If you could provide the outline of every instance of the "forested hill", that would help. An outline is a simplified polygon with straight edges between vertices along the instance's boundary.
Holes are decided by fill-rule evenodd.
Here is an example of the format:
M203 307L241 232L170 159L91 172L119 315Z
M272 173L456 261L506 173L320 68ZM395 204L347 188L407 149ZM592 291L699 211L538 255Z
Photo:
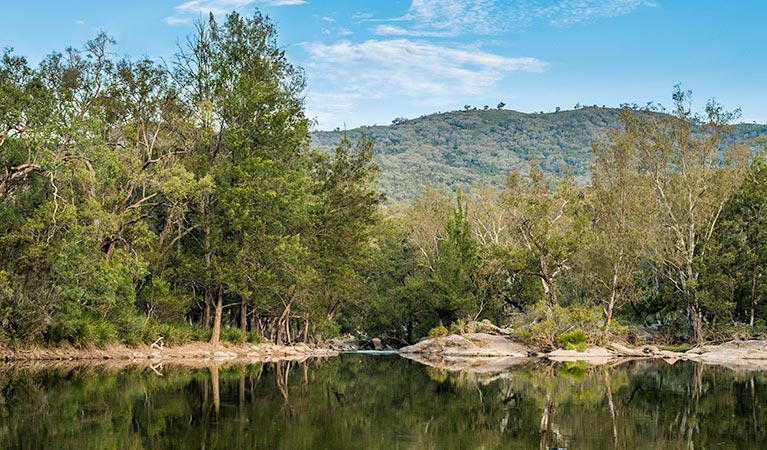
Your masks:
M590 146L609 130L620 126L618 118L619 108L584 107L576 110L531 114L502 109L482 109L434 114L410 120L399 119L389 126L365 126L347 131L349 138L355 141L364 133L374 142L377 162L381 167L381 184L390 201L409 201L424 187L451 189L487 184L502 185L506 173L515 170L527 172L530 160L538 159L545 174L560 178L569 173L586 181L593 158ZM344 131L316 131L312 134L314 146L325 149L333 149L343 137ZM733 141L744 141L760 135L767 135L767 125L740 124L735 127L732 137Z

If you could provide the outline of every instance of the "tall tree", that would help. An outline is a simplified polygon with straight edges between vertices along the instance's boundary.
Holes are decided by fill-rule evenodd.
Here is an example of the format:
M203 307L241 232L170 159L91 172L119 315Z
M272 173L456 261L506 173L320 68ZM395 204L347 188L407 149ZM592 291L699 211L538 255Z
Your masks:
M339 308L365 296L365 281L361 275L371 256L371 230L379 220L378 207L384 196L378 191L377 180L378 167L373 162L373 143L364 136L355 146L345 137L332 155L318 154L317 170L319 175L317 216L314 222L313 240L311 248L316 260L321 293L319 303L325 313L325 320L332 321Z
M523 183L517 174L510 176L507 183L507 196L510 214L509 225L514 231L516 245L511 248L517 272L539 278L549 307L556 306L559 302L557 293L556 280L564 272L571 268L570 263L585 222L585 212L582 208L582 195L571 179L567 178L560 182L556 190L552 193L551 185L545 178L536 162L531 165L528 183Z
M587 270L593 279L604 311L604 332L608 333L616 306L622 303L626 295L637 290L634 281L642 258L653 244L653 234L658 228L655 221L655 208L647 208L653 201L651 188L640 175L638 168L637 142L642 137L635 135L636 129L629 128L610 132L608 139L593 146L595 161L592 167L592 190L594 215L593 228L596 234L587 253ZM636 114L635 110L623 110L620 116ZM624 121L632 120L626 117Z
M652 187L661 222L665 232L665 243L658 255L665 268L666 279L673 285L683 302L697 343L703 343L703 302L699 291L700 259L719 219L727 198L739 182L746 159L743 147L723 147L723 137L736 114L728 112L712 101L706 107L705 116L694 115L689 106L691 93L677 87L673 95L674 115L646 114L622 115L627 133L639 137L636 146L639 169Z

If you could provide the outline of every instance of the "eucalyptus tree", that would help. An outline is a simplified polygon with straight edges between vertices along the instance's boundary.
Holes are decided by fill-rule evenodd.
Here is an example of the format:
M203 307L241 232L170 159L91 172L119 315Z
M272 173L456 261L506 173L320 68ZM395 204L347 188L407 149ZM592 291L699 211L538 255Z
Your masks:
M604 310L604 332L608 333L616 307L624 301L626 296L636 292L639 286L633 281L640 268L640 263L654 244L654 234L658 231L655 208L648 207L653 201L651 187L639 173L638 164L637 143L641 138L633 128L611 131L607 139L594 145L595 162L592 167L591 194L594 217L593 224L594 237L591 241L591 245L584 249L588 260L587 269ZM620 116L633 115L636 111L624 110Z
M587 216L583 204L583 194L570 178L566 178L559 183L553 193L551 183L546 180L537 163L532 163L528 181L524 182L516 175L511 175L507 181L506 192L509 211L508 226L513 230L515 245L510 246L516 273L539 278L548 306L553 307L559 303L556 281L562 273L571 269L572 258L578 246L578 240L584 229Z
M704 298L699 291L701 269L700 264L707 242L711 239L727 199L739 183L747 157L745 148L734 146L724 148L723 138L736 114L725 111L721 106L712 101L707 104L704 116L692 113L689 105L691 93L682 91L678 86L673 95L675 108L672 115L650 114L626 114L621 117L627 133L637 137L635 148L640 172L652 189L663 232L663 244L659 245L657 255L663 265L666 279L674 288L686 311L697 343L703 343Z

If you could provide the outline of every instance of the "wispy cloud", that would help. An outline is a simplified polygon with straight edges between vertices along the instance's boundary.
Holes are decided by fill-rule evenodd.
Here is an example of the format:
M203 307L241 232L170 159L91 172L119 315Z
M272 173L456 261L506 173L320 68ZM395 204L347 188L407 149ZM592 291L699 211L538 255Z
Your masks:
M355 102L369 101L397 95L413 101L426 100L435 105L449 104L462 97L489 94L502 78L511 72L541 72L548 65L539 59L527 57L507 57L471 49L454 48L406 39L370 40L361 43L343 42L330 45L317 42L304 44L310 62L305 65L310 79L326 91L342 95L345 103L332 108L324 105L323 110L326 120L331 117L353 116L353 111L349 109L340 110ZM316 105L317 93L308 98L309 105Z
M548 21L551 25L562 26L604 18L614 17L632 13L642 8L651 7L658 7L655 2L647 0L564 0L554 5L539 8L535 11L535 15Z
M392 22L400 22L408 26L400 26L382 25L377 27L375 31L380 35L390 35L444 37L452 37L463 33L490 34L500 31L503 24L498 20L502 9L497 0L413 0L405 16L388 20Z
M81 26L85 26L86 24L87 23L83 20L76 20L74 23L77 25Z
M233 11L253 5L282 6L292 6L305 4L307 0L189 0L176 6L174 14L163 19L167 24L172 25L188 24L193 19L201 15L206 15L211 12L215 15L224 15Z
M466 0L413 0L406 14L400 17L378 20L389 24L378 25L373 29L376 34L385 36L454 37L466 34L491 35L512 29L526 28L537 22L543 22L555 26L564 26L597 19L613 17L632 13L642 8L657 6L655 2L647 0Z

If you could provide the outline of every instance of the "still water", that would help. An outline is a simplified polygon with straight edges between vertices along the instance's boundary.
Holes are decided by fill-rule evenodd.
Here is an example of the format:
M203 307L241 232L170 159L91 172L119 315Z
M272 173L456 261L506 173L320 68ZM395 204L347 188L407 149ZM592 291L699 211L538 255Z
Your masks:
M534 360L500 373L480 375L442 371L394 356L350 355L304 363L230 364L185 368L171 366L120 368L105 366L0 366L0 449L500 449L536 449L558 447L570 449L764 449L767 444L764 410L767 406L767 372L746 372L689 363L670 365L662 361L628 362L612 368L590 367L582 363L550 364Z

